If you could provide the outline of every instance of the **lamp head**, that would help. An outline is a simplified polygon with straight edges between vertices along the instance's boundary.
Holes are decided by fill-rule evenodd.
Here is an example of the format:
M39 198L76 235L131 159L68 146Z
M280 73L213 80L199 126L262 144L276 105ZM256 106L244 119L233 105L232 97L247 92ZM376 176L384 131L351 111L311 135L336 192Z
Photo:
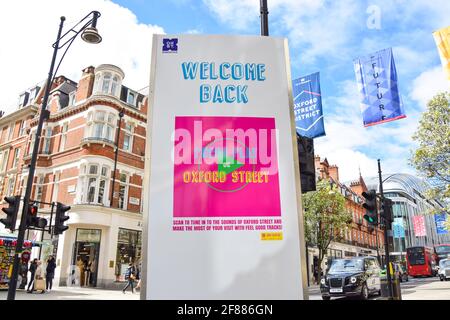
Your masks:
M102 41L102 37L100 36L96 27L97 23L97 19L101 16L100 12L96 11L92 11L93 16L92 21L90 27L87 27L83 32L81 36L81 37L85 42L93 44L97 44L101 42Z
M94 27L89 27L85 29L82 34L81 37L85 42L93 44L97 44L101 42L102 41L102 37L99 35L98 30Z

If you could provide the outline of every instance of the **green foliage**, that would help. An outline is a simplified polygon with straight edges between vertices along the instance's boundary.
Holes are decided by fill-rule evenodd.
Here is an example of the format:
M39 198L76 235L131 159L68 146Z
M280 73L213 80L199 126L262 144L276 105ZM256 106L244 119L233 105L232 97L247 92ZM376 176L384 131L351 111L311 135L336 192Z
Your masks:
M332 189L329 182L325 180L322 180L317 183L317 190L303 195L303 204L305 211L304 217L305 235L307 243L316 245L319 250L319 268L326 253L331 241L337 241L341 240L342 232L351 225L352 219L352 214L345 209L345 197L334 188Z
M427 111L423 113L417 130L412 138L418 143L418 148L414 151L411 159L411 163L430 183L432 187L427 194L428 199L437 199L444 203L448 212L450 212L450 115L450 91L436 95L428 104Z

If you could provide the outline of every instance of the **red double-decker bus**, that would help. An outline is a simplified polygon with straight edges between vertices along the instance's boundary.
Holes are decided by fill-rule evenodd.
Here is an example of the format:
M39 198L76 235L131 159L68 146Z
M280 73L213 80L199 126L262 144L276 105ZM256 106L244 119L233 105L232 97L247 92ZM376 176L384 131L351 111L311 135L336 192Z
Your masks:
M407 262L408 274L413 277L426 276L436 276L436 263L434 255L434 249L430 247L420 246L416 246L414 247L410 247L406 249L407 255Z
M440 245L435 245L434 248L436 256L436 264L438 264L441 259L446 259L450 257L450 244L438 244Z

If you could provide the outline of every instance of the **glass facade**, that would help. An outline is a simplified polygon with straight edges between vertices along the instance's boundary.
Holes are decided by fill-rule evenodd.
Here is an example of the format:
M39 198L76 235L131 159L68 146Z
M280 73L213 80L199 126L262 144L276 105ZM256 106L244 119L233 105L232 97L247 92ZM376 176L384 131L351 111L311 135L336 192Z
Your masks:
M446 243L450 242L450 234L437 235L437 232L433 214L430 214L431 209L441 209L442 205L437 200L427 200L425 194L428 187L426 182L414 176L407 174L392 174L383 176L383 187L385 197L390 198L393 202L393 212L394 218L401 220L404 232L400 238L397 233L393 238L393 252L405 253L407 248L413 246L429 246L431 247L440 243ZM416 236L413 220L417 216L423 216L425 221L425 226L426 236ZM378 177L366 179L366 184L369 189L379 190Z
M117 281L125 281L124 275L129 263L134 263L137 267L141 259L142 241L142 233L141 231L119 228L117 249L116 262L116 268L115 272Z

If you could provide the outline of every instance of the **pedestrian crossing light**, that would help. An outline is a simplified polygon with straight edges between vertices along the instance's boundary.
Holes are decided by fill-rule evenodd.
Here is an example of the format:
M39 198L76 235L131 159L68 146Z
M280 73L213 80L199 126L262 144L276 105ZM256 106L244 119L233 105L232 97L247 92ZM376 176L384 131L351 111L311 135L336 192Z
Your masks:
M61 234L69 228L69 227L64 225L64 222L68 220L70 217L64 214L72 208L59 202L57 202L55 221L54 234L57 235Z
M28 210L27 223L27 228L32 227L38 228L40 229L44 228L47 224L47 220L44 218L40 218L36 215L38 215L38 207L36 203L34 202L30 202Z
M0 219L0 222L4 224L6 228L10 229L13 232L15 229L16 222L19 208L20 204L20 196L11 196L9 197L5 197L4 200L8 203L9 207L2 208L2 210L7 216L6 218Z
M377 225L378 223L376 194L376 190L371 190L367 192L363 192L362 195L365 199L365 204L364 202L363 206L366 210L366 214L364 215L364 219L367 220L368 224L371 225Z

